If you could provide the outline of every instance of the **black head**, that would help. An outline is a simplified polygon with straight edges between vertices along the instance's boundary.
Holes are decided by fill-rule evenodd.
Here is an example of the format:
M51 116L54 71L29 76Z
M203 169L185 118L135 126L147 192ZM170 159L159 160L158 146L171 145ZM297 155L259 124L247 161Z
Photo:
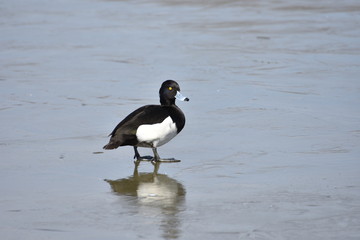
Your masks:
M173 80L167 80L163 82L159 91L160 101L161 105L171 105L175 104L175 99L177 99L183 101L188 101L190 100L186 97L182 96L180 92L180 88L177 82Z

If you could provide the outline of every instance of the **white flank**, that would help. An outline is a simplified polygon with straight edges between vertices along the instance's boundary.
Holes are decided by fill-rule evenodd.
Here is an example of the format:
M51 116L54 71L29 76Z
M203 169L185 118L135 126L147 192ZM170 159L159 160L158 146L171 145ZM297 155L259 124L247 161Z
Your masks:
M154 124L152 124L140 125L137 130L136 135L140 143L139 146L144 146L151 147L146 145L152 143L153 148L154 147L158 147L163 145L168 142L173 138L176 136L177 132L176 124L175 124L170 116L160 123ZM148 144L141 144L141 142L144 142Z

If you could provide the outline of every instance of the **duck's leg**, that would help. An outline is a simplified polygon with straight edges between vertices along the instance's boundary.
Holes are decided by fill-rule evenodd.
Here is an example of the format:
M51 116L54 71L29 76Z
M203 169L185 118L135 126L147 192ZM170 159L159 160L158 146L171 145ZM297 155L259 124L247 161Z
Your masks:
M137 159L133 162L145 161L149 161L153 159L152 158L151 156L140 156L140 155L137 149L137 146L134 146L134 153L135 151L134 159Z
M157 154L157 150L156 148L152 148L154 155L153 159L150 161L155 162L180 162L180 160L177 160L173 158L165 159L161 159L158 153Z
M138 162L141 158L141 157L138 151L136 146L134 146L134 153L135 151L134 160L135 158Z
M159 162L161 160L159 154L158 155L157 150L154 146L152 149L154 154L154 156L152 160L152 162Z

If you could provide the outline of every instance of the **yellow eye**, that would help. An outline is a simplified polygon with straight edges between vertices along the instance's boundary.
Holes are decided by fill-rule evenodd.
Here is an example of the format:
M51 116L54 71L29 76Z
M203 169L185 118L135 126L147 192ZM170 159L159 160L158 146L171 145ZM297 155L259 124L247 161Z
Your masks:
M168 88L170 91L174 88L171 87L168 87Z

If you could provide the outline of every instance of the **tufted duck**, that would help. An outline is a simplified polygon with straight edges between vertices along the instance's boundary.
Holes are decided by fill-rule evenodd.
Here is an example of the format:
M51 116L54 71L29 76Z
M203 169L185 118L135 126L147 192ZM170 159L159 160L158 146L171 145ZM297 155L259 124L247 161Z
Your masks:
M110 134L111 137L108 144L103 147L105 149L115 149L121 146L129 145L134 147L135 154L134 158L138 161L145 160L151 160L152 162L169 161L179 161L172 159L161 159L156 149L168 142L178 134L183 128L185 124L185 116L178 106L175 105L175 99L183 101L189 101L189 99L181 95L178 83L172 80L168 80L163 82L159 91L160 101L161 105L147 105L139 108L130 114L120 122ZM145 147L152 148L154 155L153 157L141 157L136 147Z

